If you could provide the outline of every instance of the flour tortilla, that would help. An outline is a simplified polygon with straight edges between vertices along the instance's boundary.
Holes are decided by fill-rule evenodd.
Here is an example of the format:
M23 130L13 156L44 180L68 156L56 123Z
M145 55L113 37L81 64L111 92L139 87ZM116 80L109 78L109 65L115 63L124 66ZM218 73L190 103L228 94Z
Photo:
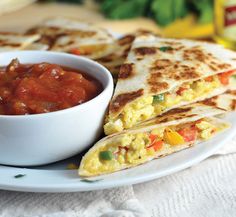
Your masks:
M196 81L200 79L236 69L235 58L236 60L236 53L226 49L218 45L210 43L186 40L159 38L149 34L137 36L132 45L132 47L125 62L122 66L120 71L118 80L112 100L109 109L109 117L116 118L122 111L124 107L140 97L161 94L166 92L170 92L179 87L186 82ZM205 99L213 95L217 95L226 91L229 87L225 86L224 88L220 88L213 93L193 101L181 102L170 109ZM170 48L163 51L162 48Z
M140 29L134 32L123 36L119 38L115 41L116 45L116 49L111 53L101 58L95 60L104 66L110 71L113 76L113 78L117 79L118 78L118 74L120 70L120 68L125 61L131 48L132 43L137 36L147 34L151 35L155 35L155 34L149 31L142 29Z
M123 64L126 58L131 47L131 45L133 41L135 38L135 34L129 34L120 38L115 41L116 45L117 48L111 53L103 57L97 59L95 60L104 66L110 71L113 76L113 77L117 78L120 70L121 65Z
M229 90L224 93L217 96L215 96L204 101L203 102L204 104L209 105L216 106L220 108L222 108L228 111L236 111L236 90Z
M42 43L48 44L51 50L65 52L69 52L74 48L83 50L82 49L89 46L93 47L87 54L80 54L93 59L102 57L113 51L114 47L114 40L113 35L109 34L107 30L100 28L90 23L88 23L69 18L60 17L56 17L47 20L38 26L31 29L27 33L38 33L42 35L41 42Z
M31 44L24 48L24 50L43 50L41 51L45 50L48 50L49 48L50 47L46 44L44 44L39 42L35 42Z
M229 127L229 124L221 120L212 117L214 116L225 113L225 110L216 107L205 105L201 103L195 103L195 104L184 106L180 108L174 109L164 114L146 122L139 125L132 129L126 130L119 133L113 134L106 137L96 143L85 155L82 160L80 164L79 171L79 176L93 176L105 174L110 172L105 171L101 172L97 171L98 172L92 173L85 169L85 161L90 158L95 152L97 157L100 150L108 144L110 144L115 141L120 137L126 134L133 134L143 132L149 132L154 129L173 126L182 124L186 123L190 123L201 119L206 118L212 123L216 126L221 127L219 128L225 129ZM119 171L125 169L136 166L140 164L145 163L155 158L159 158L173 153L187 148L197 144L202 140L198 140L190 143L189 142L181 145L174 146L170 148L157 152L156 156L148 158L144 162L140 162L136 164L128 165L130 164L123 164L113 172Z
M0 32L0 52L10 51L15 50L21 50L28 46L40 38L40 35L36 34L30 34L26 35L18 33L4 32Z

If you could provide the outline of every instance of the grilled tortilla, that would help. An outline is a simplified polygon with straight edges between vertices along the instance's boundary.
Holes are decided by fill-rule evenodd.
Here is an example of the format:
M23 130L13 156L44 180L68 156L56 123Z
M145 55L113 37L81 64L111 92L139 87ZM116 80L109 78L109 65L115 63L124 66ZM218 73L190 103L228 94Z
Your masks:
M28 46L40 38L40 35L36 34L30 34L26 35L18 33L4 32L0 32L0 52L10 51L15 50L21 50Z
M145 34L154 35L156 35L155 34L149 31L142 29L140 29L134 32L123 36L119 38L115 41L116 45L115 47L116 47L113 52L101 58L95 60L107 68L112 74L114 79L117 79L119 71L121 66L125 61L131 48L132 43L134 40L136 36Z
M114 47L114 38L104 29L98 27L89 23L82 22L75 20L67 18L59 17L51 18L40 25L29 30L28 33L37 33L42 35L40 42L43 43L48 44L51 50L71 53L88 57L93 59L102 57L113 51Z
M207 105L216 106L220 108L222 108L228 111L236 111L236 90L230 90L226 92L217 96L211 97L213 98L206 99L206 100L202 102Z
M117 48L111 53L107 55L95 60L107 68L112 74L114 78L117 78L120 70L121 65L124 63L130 49L132 43L135 38L135 34L128 34L116 40L116 46Z
M216 119L213 116L221 114L225 112L225 110L214 107L196 103L171 110L161 116L158 117L141 124L132 129L128 130L108 136L99 141L86 153L81 162L79 169L79 176L95 176L110 173L137 166L137 165L145 163L153 159L165 156L190 147L211 138L220 132L228 128L229 124L221 120Z
M118 80L112 100L109 107L109 112L106 118L104 129L106 136L132 127L139 123L154 117L169 110L177 107L206 99L225 92L232 85L236 86L235 79L229 79L230 76L235 73L235 64L234 60L236 55L233 51L227 50L218 45L202 42L198 42L187 40L181 40L160 38L147 34L144 36L137 36L133 43L132 47L127 58L120 71Z
M35 43L30 44L23 49L26 50L48 50L49 48L50 47L46 44L38 42L33 42Z

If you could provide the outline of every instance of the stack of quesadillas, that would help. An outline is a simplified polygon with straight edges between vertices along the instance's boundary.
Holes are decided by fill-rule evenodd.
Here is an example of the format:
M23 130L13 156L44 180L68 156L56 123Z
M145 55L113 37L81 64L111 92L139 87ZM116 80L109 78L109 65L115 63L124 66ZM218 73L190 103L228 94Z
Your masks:
M120 71L119 76L114 95L110 104L109 111L104 128L107 135L127 129L132 127L139 123L154 117L174 108L209 98L222 93L231 87L236 85L236 80L230 77L235 74L235 63L232 59L235 57L235 53L214 44L184 40L179 40L159 38L152 35L147 34L145 35L136 37L128 56Z
M214 116L226 113L226 110L235 108L235 91L223 92L236 87L235 73L236 75L235 53L220 46L209 43L186 40L182 40L159 38L147 33L136 36L128 55L120 70L114 94L110 104L104 127L105 134L109 135L96 143L82 159L79 170L79 176L92 176L110 173L135 166L149 161L187 148L209 139L228 128L229 124ZM228 97L228 102L222 105L222 100Z

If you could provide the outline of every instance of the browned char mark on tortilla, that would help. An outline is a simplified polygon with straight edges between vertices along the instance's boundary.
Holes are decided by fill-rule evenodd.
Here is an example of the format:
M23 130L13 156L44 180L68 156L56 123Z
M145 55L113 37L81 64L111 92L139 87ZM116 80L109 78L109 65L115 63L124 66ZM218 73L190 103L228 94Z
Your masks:
M157 48L155 47L137 47L139 48L134 48L134 51L136 55L141 56L155 54L157 52Z
M213 56L213 54L205 52L200 46L195 46L193 47L188 49L184 49L183 52L183 59L187 61L197 61L201 63L205 63L212 71L223 70L230 68L232 66L229 64L223 63L219 63L218 64L219 60Z
M120 46L129 45L134 41L135 37L134 35L127 35L123 37L119 39L118 38L118 43Z
M113 52L112 54L108 54L107 56L102 57L98 59L95 60L102 63L109 63L115 60L116 57L117 59L117 57Z
M231 104L230 107L230 108L232 111L236 111L236 99L233 99Z
M114 113L118 111L128 103L143 95L144 90L142 89L137 90L139 91L135 91L127 93L121 94L117 96L116 97L111 103L110 106L110 110L113 114L114 111Z
M149 79L148 78L148 83L150 86L150 91L153 93L161 92L162 91L167 90L169 86L167 82L156 81L153 75L153 73Z
M185 107L183 108L176 108L168 111L163 115L167 116L165 115L171 115L185 113L189 112L194 108L190 107Z
M9 42L6 40L1 40L0 38L0 46L4 46L15 47L19 47L22 45L19 43L15 43Z
M203 101L201 102L205 105L212 106L214 107L217 106L216 99L217 101L218 96L216 96L211 98L210 98Z
M182 109L176 108L178 109L174 109L167 112L160 116L156 119L156 123L163 123L175 120L179 120L181 119L188 118L196 116L195 114L192 114L188 112L192 109L190 108Z
M236 96L236 90L229 90L225 93Z
M39 40L41 43L45 43L49 45L50 49L55 44L58 39L64 36L68 36L72 38L70 39L68 43L73 43L72 37L73 38L78 37L82 38L95 36L94 35L97 33L93 31L91 31L71 30L57 27L49 26L37 26L27 31L26 35L32 34L36 34L36 33L41 35L41 39ZM64 46L63 44L62 46Z
M197 78L201 75L199 75L194 67L192 67L185 65L179 61L172 61L168 59L160 59L156 61L155 61L153 65L152 67L151 65L151 70L152 78L158 80L162 79L160 78L166 79L181 80L185 80L190 79Z
M120 69L120 71L118 77L120 79L126 79L130 77L134 74L134 70L133 67L134 69L134 64L132 63L126 63L122 65Z

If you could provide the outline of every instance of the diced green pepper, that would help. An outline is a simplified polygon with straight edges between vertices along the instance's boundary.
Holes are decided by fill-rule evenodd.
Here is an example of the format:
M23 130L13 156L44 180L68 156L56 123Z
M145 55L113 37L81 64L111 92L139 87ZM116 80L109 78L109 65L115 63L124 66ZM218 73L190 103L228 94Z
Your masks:
M159 50L163 52L167 51L168 50L172 50L173 48L169 46L162 46L164 47L160 47Z
M159 103L164 101L165 99L165 98L164 94L161 94L153 96L153 103Z
M232 75L233 78L236 79L236 75Z
M112 160L113 156L112 152L110 151L101 151L99 154L99 159L102 160Z

